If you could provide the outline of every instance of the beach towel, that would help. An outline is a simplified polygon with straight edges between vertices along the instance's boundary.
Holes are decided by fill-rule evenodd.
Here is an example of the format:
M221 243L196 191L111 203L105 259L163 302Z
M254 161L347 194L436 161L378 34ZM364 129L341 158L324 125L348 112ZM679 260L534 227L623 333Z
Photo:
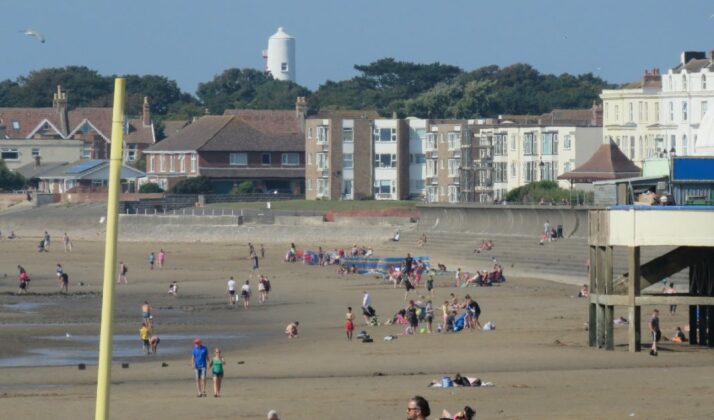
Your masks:
M437 380L430 381L432 382L426 386L430 387L439 388L444 388L444 381L445 377ZM482 380L481 385L472 385L471 388L486 387L493 387L496 385L491 382L483 382ZM465 378L469 380L469 382L473 384L476 381L477 377L473 376L466 376ZM453 382L452 385L453 387ZM469 387L464 387L467 388Z
M454 324L453 332L457 332L463 329L465 325L465 314L461 314L455 321Z

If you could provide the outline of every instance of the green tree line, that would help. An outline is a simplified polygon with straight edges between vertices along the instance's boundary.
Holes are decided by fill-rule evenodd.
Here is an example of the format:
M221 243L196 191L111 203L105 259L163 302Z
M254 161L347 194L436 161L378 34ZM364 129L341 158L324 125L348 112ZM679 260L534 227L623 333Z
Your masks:
M149 96L153 117L159 121L166 119L187 119L207 113L221 114L227 109L243 108L256 109L294 109L296 96L307 96L311 112L342 109L375 110L386 117L396 113L399 117L448 118L494 117L500 114L541 114L556 108L586 108L596 101L601 90L613 86L590 73L578 75L565 74L557 75L541 73L528 64L516 64L505 67L490 65L469 72L455 66L440 63L422 64L384 58L369 64L353 66L358 74L349 80L325 82L313 91L292 82L278 81L260 70L232 68L199 85L195 94L183 92L175 81L160 75L126 75L127 115L140 115L144 96ZM48 107L52 105L52 94L59 84L67 91L70 107L111 106L114 75L103 75L83 65L37 70L16 79L0 81L0 107Z

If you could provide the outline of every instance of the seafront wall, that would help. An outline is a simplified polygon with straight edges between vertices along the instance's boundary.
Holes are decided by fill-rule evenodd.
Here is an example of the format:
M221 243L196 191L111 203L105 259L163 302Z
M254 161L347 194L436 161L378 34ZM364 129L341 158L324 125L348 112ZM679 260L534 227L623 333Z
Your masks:
M419 231L430 231L470 233L481 235L519 236L530 237L536 237L543 232L544 223L548 221L553 228L563 225L563 236L567 238L587 238L587 221L589 208L580 207L576 208L552 206L496 206L492 205L476 206L457 206L421 205L417 207L420 214Z

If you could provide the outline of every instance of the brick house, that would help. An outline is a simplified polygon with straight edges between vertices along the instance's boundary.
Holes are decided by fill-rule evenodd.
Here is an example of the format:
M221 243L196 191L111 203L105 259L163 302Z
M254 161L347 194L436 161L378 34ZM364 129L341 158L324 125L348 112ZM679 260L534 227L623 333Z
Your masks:
M10 140L0 144L0 157L12 169L34 162L40 159L50 161L85 159L108 159L110 151L112 116L112 108L85 107L68 110L68 101L66 93L58 86L51 108L0 108L0 140ZM144 98L142 119L127 119L125 123L124 140L124 161L138 160L142 151L155 142L154 128L150 113L148 98ZM55 155L62 152L62 156Z
M296 111L270 110L228 110L222 116L204 116L162 141L145 150L147 157L147 180L158 184L167 191L180 181L195 176L209 177L216 193L228 193L242 181L251 181L257 190L263 192L277 191L297 195L304 194L305 162L304 151L305 147L303 130L305 106L304 98L299 98Z

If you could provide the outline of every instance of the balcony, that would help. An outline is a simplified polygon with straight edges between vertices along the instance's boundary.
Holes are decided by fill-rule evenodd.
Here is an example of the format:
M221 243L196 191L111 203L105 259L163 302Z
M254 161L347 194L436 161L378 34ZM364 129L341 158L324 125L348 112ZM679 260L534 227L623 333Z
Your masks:
M493 187L492 186L480 185L476 185L473 189L477 192L491 192L493 191Z
M456 176L453 176L448 178L449 182L449 184L453 184L457 185L460 184L460 177Z
M329 176L329 168L318 168L318 176L324 178Z

